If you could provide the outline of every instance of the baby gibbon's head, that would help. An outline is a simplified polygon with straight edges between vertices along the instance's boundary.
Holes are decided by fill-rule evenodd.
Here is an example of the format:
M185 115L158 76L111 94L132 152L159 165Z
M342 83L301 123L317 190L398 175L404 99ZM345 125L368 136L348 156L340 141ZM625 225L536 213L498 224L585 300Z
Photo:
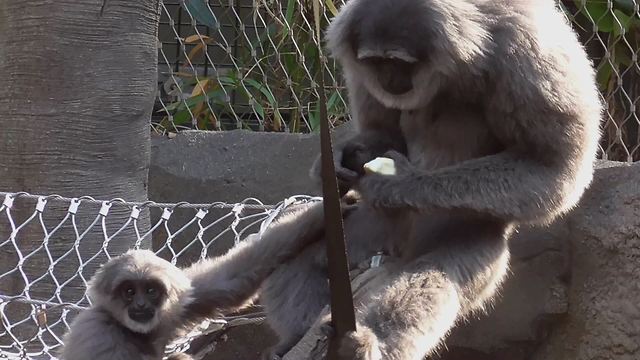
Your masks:
M106 263L98 270L89 283L88 294L93 307L100 307L106 310L118 321L133 332L142 333L149 333L173 317L179 316L179 312L182 308L190 288L190 281L180 269L148 250L131 250L126 253L112 259Z

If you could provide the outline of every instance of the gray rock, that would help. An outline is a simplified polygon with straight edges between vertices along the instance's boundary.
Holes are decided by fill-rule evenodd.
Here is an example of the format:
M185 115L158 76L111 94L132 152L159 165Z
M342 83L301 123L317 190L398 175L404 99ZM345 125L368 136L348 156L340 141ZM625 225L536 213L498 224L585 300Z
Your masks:
M582 204L565 221L569 227L572 261L569 294L569 311L563 322L557 326L532 359L537 360L550 360L573 359L577 360L608 359L625 360L640 359L640 164L630 165L619 165L600 169L590 190L583 199Z
M485 354L490 359L520 360L529 359L528 355L568 310L567 281L570 270L570 254L568 240L568 229L564 224L559 223L547 228L521 228L516 236L509 242L512 254L510 274L497 298L493 309L488 309L488 315L480 315L457 327L447 342L448 352L441 357L448 360L471 358L482 358L480 354Z
M640 260L640 165L601 161L597 166L595 180L576 209L547 229L523 229L511 242L513 255L512 276L505 284L502 297L489 315L455 330L448 342L449 351L441 357L448 360L470 358L501 360L549 360L640 359Z

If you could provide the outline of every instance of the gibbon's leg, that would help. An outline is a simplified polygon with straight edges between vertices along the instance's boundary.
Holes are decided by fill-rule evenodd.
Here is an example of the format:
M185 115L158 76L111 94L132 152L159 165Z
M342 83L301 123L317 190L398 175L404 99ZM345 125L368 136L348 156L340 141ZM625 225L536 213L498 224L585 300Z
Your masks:
M330 296L327 275L326 242L322 240L307 247L294 258L281 266L264 282L260 296L261 303L265 306L268 323L277 334L280 340L278 344L265 353L269 359L274 355L284 355L309 329L317 320L318 316L329 303ZM366 259L385 249L391 240L398 236L398 228L404 228L403 217L390 216L372 208L361 205L353 205L344 223L344 229L350 268L353 268Z
M281 356L294 346L312 325L322 310L329 301L329 289L327 281L326 267L325 242L321 241L308 247L295 258L279 267L263 284L260 293L260 302L265 308L268 324L276 333L279 339L278 343L264 352L263 359L272 359L274 355Z
M378 279L384 284L358 303L357 330L344 339L340 346L340 352L348 358L358 360L372 360L376 359L395 360L421 359L433 352L458 320L476 310L480 310L492 297L506 274L509 255L505 237L501 236L480 238L475 238L450 244L444 244L432 252L418 258L385 275L388 279Z

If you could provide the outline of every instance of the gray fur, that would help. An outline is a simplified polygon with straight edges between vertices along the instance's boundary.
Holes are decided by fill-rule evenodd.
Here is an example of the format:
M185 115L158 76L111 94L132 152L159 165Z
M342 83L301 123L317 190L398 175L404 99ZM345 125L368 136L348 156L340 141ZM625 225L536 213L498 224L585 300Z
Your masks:
M301 252L310 244L317 241L322 237L324 229L324 214L322 201L309 204L291 206L271 224L262 235L252 234L233 248L225 255L197 262L185 270L186 276L190 279L193 289L191 302L187 305L185 317L189 321L215 315L220 311L227 311L239 309L251 300L262 283L278 266Z
M388 208L408 208L420 210L467 209L490 214L509 221L528 222L548 222L574 206L592 177L592 168L598 144L601 106L590 62L570 27L551 1L491 1L477 0L415 1L356 0L348 2L328 30L329 48L344 68L355 121L361 130L386 132L385 123L391 122L369 103L379 102L379 106L401 110L399 121L409 148L408 156L415 164L397 177L367 176L357 185L364 199L376 206ZM407 94L396 96L383 91L368 68L358 64L349 35L368 18L362 13L393 14L392 8L407 16L424 16L423 22L433 29L424 36L435 42L429 55L429 64L417 73L430 73L424 80L414 80L414 89ZM474 156L468 161L453 160L443 166L436 164L445 153L455 158L468 151L464 143L440 144L428 140L447 133L453 138L464 132L455 120L446 123L440 118L450 107L472 109L477 126L465 128L463 138L476 138L476 143L495 143L493 153ZM379 15L368 20L377 22L375 28L403 31L402 25L394 26L381 21L395 21L396 17ZM377 36L374 32L358 34L361 39ZM412 36L419 38L421 34L411 30ZM429 37L430 33L448 35Z
M342 65L349 92L350 105L357 132L354 138L335 147L337 176L358 189L368 215L358 219L356 211L345 222L347 239L352 264L363 254L371 255L379 245L402 260L385 270L371 298L357 303L358 331L345 339L341 350L349 359L419 359L432 354L456 322L489 306L507 271L509 255L507 241L513 229L520 223L547 224L574 207L591 181L598 145L602 107L596 87L592 66L572 29L551 0L349 0L327 30L329 51ZM268 309L269 321L282 339L278 353L284 353L328 301L322 245L318 244L317 252L304 253L279 269L267 282L263 302L276 305ZM345 167L354 155L353 145L391 143L404 143L407 148L386 154L396 160L397 176L365 175L359 178L358 168ZM407 84L379 71L389 65L397 76L410 76L411 90L399 94L385 89L402 90ZM397 50L404 55L405 65L398 61ZM318 161L311 172L319 177ZM319 256L315 265L307 259ZM384 235L401 229L408 232Z
M288 262L281 264L263 284L260 293L260 300L267 313L267 320L270 326L279 335L279 343L264 353L262 358L269 359L276 355L281 356L297 343L315 321L323 308L329 303L329 289L327 281L327 269L326 246L323 240L312 244ZM403 222L403 217L390 214L380 214L380 211L361 204L349 208L348 216L344 220L344 230L349 258L349 266L352 268L378 252L387 249L393 249L399 229L394 228Z
M88 294L93 306L78 315L71 324L69 333L65 336L61 359L66 360L159 360L163 357L165 346L178 333L179 327L176 326L179 322L190 291L190 281L181 271L170 263L156 256L153 252L146 250L133 250L112 259L101 267L92 278L88 286ZM156 279L164 285L166 293L152 320L144 324L135 322L128 317L125 304L114 293L121 282L127 280L147 280ZM191 359L187 354L175 354L185 360Z
M222 256L200 261L182 271L147 250L130 251L107 262L94 276L90 282L88 292L93 304L91 308L78 315L72 324L70 333L65 337L62 360L85 360L90 358L96 360L160 360L168 342L189 328L195 323L222 312L240 308L252 298L262 282L280 264L302 251L309 244L321 238L324 227L323 202L291 206L270 225L262 235L253 234ZM157 317L147 325L136 323L128 318L124 304L112 295L122 281L152 279L161 280L167 290L167 295L157 313ZM190 360L190 356L186 354L173 354L170 359Z

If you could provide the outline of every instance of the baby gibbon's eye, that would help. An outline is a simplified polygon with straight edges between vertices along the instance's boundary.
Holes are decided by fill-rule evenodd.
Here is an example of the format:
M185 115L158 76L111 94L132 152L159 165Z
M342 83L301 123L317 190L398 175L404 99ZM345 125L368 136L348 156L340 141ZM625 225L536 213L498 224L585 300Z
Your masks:
M135 294L135 289L133 287L129 287L125 289L124 293L126 297L133 297Z
M152 298L156 298L158 296L158 292L156 288L154 287L150 287L148 288L147 289L147 294Z

